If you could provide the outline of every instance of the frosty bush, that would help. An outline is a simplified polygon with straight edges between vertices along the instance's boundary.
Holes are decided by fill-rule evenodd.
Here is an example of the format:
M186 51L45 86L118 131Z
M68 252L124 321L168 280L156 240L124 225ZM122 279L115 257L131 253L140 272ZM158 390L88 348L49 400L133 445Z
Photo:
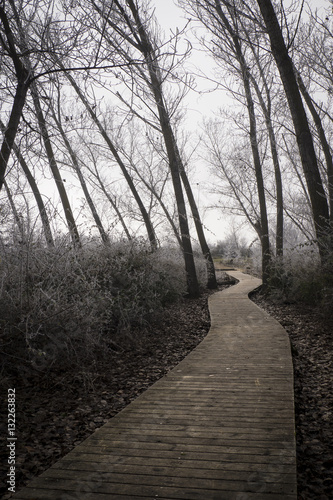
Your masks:
M289 301L297 301L322 306L324 312L333 294L333 288L332 259L324 265L321 264L317 250L314 245L308 245L302 245L285 251L283 262L278 259L274 261L272 269L271 277L269 282L271 293L278 298Z
M251 265L252 268L255 255L252 247L253 243L249 245L244 238L240 237L236 231L237 230L232 230L223 240L219 240L211 250L216 260L219 259L219 263L226 266L232 266L244 268Z
M107 246L89 240L81 249L75 249L65 240L59 240L55 248L46 248L37 241L14 246L2 243L0 269L1 335L7 354L19 350L27 353L27 357L37 369L44 370L56 363L81 363L93 359L94 354L129 337L134 326L146 324L152 314L156 315L161 308L175 301L185 293L186 283L182 258L179 252L171 248L158 250L152 254L142 242L114 242Z

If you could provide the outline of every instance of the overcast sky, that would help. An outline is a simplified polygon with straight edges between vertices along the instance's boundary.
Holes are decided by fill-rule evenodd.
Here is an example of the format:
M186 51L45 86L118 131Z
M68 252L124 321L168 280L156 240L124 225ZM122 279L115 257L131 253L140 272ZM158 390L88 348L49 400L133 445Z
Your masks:
M197 162L196 175L194 179L193 186L202 216L207 229L207 236L209 240L213 242L217 240L222 239L231 231L232 226L237 225L237 220L226 215L219 210L207 211L206 208L212 202L212 197L207 190L209 182L209 172L203 171L199 161ZM187 113L188 117L185 123L186 127L192 131L199 130L204 117L213 116L220 106L221 107L232 105L232 101L230 100L226 91L221 89L210 93L204 93L200 95L194 92L189 94L186 99ZM186 24L189 16L175 4L178 2L171 0L152 0L152 3L155 7L155 13L159 23L165 31L166 37L171 31L175 32L177 27L180 31ZM193 65L195 65L208 74L213 75L214 62L208 56L201 53L196 49L196 42L192 37L193 47L191 60ZM333 7L333 0L307 0L311 7L319 9ZM206 90L213 89L214 85L207 80L198 79L197 84L200 90ZM254 237L254 232L245 230L242 234L251 242ZM290 1L285 1L286 5Z

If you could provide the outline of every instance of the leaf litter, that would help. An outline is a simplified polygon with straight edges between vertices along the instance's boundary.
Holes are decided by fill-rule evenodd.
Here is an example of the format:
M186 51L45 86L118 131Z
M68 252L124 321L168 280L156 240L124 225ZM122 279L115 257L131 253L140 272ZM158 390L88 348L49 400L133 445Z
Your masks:
M157 380L163 376L185 357L208 333L210 321L207 303L209 292L205 292L199 299L183 301L168 308L158 320L137 331L123 344L110 351L108 358L104 357L79 371L60 373L54 371L42 374L24 366L24 377L3 377L2 388L15 387L17 396L16 400L17 416L16 490L20 489L36 476L40 474L120 411ZM294 368L296 434L297 446L298 500L330 500L333 490L333 408L332 325L326 324L318 309L295 304L276 303L257 294L251 298L284 326L291 340ZM5 500L11 497L4 479L0 485L0 495ZM6 456L0 456L1 477L6 478ZM0 416L1 422L6 422L7 412L3 404ZM3 441L0 450L7 450ZM1 440L6 440L3 432Z

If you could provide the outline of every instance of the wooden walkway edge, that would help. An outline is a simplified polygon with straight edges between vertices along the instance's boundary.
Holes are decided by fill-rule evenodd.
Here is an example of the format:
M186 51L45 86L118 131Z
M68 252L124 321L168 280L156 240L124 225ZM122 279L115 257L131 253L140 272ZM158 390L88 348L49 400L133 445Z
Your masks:
M172 370L102 427L14 496L15 500L119 500L161 499L174 500L296 500L296 468L292 361L288 336L282 326L248 299L248 293L261 284L260 280L233 270L230 274L239 280L239 284L210 296L211 328L203 342Z

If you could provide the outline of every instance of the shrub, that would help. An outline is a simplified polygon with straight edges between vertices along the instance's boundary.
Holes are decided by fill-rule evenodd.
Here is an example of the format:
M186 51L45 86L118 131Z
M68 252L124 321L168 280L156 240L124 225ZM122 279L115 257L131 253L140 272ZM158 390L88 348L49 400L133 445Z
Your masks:
M331 308L331 299L333 295L333 277L331 264L328 262L322 267L317 251L311 245L307 246L303 245L286 252L283 261L276 259L272 266L271 276L269 282L270 293L277 298L283 300L321 306L327 313Z
M65 240L59 240L54 248L48 249L37 241L19 245L2 244L0 268L1 333L5 351L10 357L19 352L39 370L47 370L54 364L61 365L86 362L92 362L97 350L100 354L106 349L128 339L134 326L146 324L152 314L156 314L165 306L175 301L184 294L186 286L183 262L179 252L172 249L161 249L152 254L143 242L114 242L107 246L89 240L81 249L75 249Z

